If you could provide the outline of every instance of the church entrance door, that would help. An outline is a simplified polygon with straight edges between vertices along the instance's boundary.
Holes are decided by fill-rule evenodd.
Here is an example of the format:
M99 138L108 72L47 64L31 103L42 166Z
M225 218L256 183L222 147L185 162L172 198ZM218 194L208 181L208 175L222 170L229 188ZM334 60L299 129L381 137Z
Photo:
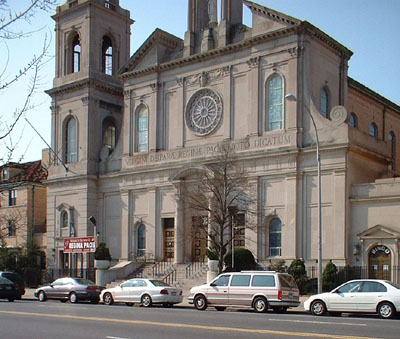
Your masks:
M368 275L370 279L378 279L391 280L391 253L390 249L383 245L377 245L370 250L369 255L369 271Z
M164 218L162 219L163 223L164 253L164 261L168 261L169 262L174 261L175 251L175 231L174 218Z
M192 262L201 262L205 261L207 245L207 234L204 228L207 223L207 217L193 217L192 220Z

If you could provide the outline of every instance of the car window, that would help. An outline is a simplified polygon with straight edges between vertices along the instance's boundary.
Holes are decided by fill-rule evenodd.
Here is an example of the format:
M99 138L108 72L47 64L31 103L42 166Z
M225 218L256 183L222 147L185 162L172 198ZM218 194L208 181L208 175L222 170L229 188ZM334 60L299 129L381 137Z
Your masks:
M221 276L210 285L212 286L228 286L230 275L225 275Z
M233 275L232 277L230 286L249 286L250 282L251 275Z
M146 287L147 285L147 283L143 280L137 280L136 285L135 283L135 287ZM170 286L167 284L165 282L163 286Z
M400 289L400 284L391 282L389 281L385 281L386 283L397 289Z
M66 279L59 279L55 280L52 284L54 286L60 286L64 285L64 280Z
M387 292L387 288L382 284L378 282L371 282L369 281L364 283L362 287L361 292L367 293L368 292Z
M253 278L252 282L252 286L257 287L275 287L275 277L272 275L254 275Z
M90 280L81 278L74 278L75 282L81 285L95 286L95 283Z
M0 284L13 284L13 282L8 279L4 277L0 277Z
M4 277L13 282L21 283L22 281L22 279L18 274L6 272L4 272L0 275L3 277Z
M135 285L135 283L136 281L129 280L121 284L121 287L134 287Z
M171 286L166 283L162 281L156 280L150 280L150 281L154 286L161 287L168 287ZM142 286L146 286L147 284L146 285L145 281L143 281L144 285Z
M360 288L361 282L351 282L344 285L337 290L337 293L354 293L358 292Z
M287 288L297 288L297 285L294 279L291 275L287 274L279 274L278 277L281 286Z

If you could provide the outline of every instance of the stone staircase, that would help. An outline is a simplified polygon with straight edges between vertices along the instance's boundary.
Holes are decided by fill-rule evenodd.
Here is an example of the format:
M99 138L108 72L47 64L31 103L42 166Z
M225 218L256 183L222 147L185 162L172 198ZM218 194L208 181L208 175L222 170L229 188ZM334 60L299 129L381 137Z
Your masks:
M116 286L126 280L139 277L153 279L162 280L171 285L181 288L185 299L189 294L189 290L194 286L203 284L207 282L207 274L208 266L206 262L195 262L188 264L175 264L168 262L160 262L156 263L150 263L142 265L137 271L128 276L123 280L118 280L111 283L106 286L107 288Z

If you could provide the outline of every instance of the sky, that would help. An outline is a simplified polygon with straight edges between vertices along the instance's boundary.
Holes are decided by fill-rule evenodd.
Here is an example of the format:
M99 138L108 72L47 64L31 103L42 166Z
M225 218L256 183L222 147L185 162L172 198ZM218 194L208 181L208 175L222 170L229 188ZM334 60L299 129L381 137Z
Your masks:
M400 106L400 0L256 0L255 2L301 20L305 20L317 27L349 49L354 53L349 63L348 75L364 85ZM18 22L13 29L30 33L28 37L10 41L0 41L0 83L16 74L31 58L35 54L39 54L46 38L50 42L49 57L45 66L41 69L39 85L32 102L33 107L25 116L39 133L40 138L24 119L19 122L13 136L13 142L18 144L12 160L26 162L40 159L42 149L47 147L41 137L50 145L51 120L50 97L43 91L51 88L54 75L54 47L55 43L54 22L48 12L39 12L28 22ZM131 11L131 17L135 22L131 27L131 56L155 29L159 28L183 39L187 26L187 0L120 0L120 6ZM0 91L0 123L10 121L16 108L20 107L26 94L29 78L25 78L7 90ZM11 0L9 3L13 12L23 8L30 0ZM244 10L244 23L251 27L251 17L249 9ZM0 162L5 153L5 145L0 140ZM58 4L66 2L62 0Z

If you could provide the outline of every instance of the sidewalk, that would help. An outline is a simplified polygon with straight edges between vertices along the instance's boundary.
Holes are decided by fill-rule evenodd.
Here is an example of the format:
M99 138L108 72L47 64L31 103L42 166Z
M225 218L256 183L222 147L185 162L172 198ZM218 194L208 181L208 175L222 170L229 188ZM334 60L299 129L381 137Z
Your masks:
M34 293L35 289L30 288L26 288L25 293L22 297L23 300L36 300L38 299L34 297ZM309 297L307 296L301 296L300 299L300 304L298 307L294 308L290 308L289 310L297 312L304 312L304 301ZM187 302L187 296L184 296L183 302L179 304L176 305L176 307L187 308L191 308L195 307Z

